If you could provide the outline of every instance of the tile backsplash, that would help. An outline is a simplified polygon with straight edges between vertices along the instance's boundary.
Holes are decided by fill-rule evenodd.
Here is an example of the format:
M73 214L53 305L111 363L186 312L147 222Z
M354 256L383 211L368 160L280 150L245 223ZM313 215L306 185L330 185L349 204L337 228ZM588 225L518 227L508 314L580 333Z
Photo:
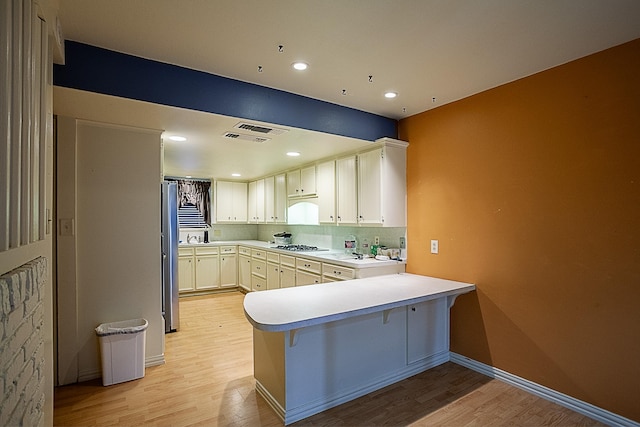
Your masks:
M215 224L209 230L209 242L220 241L247 240L274 241L274 234L285 231L292 233L292 243L310 245L332 249L344 249L344 241L347 236L355 236L358 243L358 250L362 248L363 243L374 244L374 238L379 236L380 244L392 248L398 248L400 244L400 237L406 237L406 227L391 227L387 228L377 227L306 225L268 224ZM180 239L183 243L187 241L187 235L197 237L204 241L204 229L180 229ZM402 258L407 257L405 251Z

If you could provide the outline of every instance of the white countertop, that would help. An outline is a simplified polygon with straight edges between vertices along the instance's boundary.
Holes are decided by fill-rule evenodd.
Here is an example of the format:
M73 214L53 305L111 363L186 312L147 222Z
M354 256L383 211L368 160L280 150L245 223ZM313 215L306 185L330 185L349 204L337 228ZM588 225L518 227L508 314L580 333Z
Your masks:
M292 251L277 249L275 248L276 244L262 241L252 240L238 240L236 241L215 241L207 243L184 244L180 244L179 247L193 248L202 247L211 247L229 245L235 245L246 246L254 248L265 249L287 255L306 258L318 261L330 263L347 267L363 269L362 268L376 267L400 264L406 264L406 261L386 260L378 260L374 258L355 259L346 257L343 250L331 250L311 251L307 252L301 251Z
M286 331L394 308L448 296L455 296L475 290L475 285L466 283L406 273L397 274L299 287L278 289L248 293L244 300L244 309L246 317L254 327L260 330L273 332Z

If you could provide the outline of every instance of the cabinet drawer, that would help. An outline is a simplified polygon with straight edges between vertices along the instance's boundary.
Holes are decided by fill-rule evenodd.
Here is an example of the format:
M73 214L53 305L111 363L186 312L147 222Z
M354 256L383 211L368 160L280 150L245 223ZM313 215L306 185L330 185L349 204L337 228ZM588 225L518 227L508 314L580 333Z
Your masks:
M311 260L302 258L296 258L296 268L298 269L307 271L318 274L321 274L321 262Z
M295 257L287 255L280 255L280 264L283 265L294 267L296 266L295 261L296 260Z
M194 252L194 249L190 247L186 248L180 248L179 246L178 251L178 256L193 256Z
M251 254L252 258L265 259L266 259L266 251L262 250L251 249Z
M236 246L219 246L220 254L232 254L236 253Z
M240 247L239 245L238 250L241 255L245 255L250 256L251 254L251 249L247 247L241 246Z
M347 280L355 278L355 270L351 268L335 265L331 264L323 263L322 271L323 275L334 278L343 280Z
M251 282L252 290L255 291L259 291L266 290L267 288L265 279L256 276L252 276Z
M280 257L278 253L272 252L267 252L266 256L267 258L267 262L274 263L279 263Z
M252 259L251 264L251 271L253 275L257 275L262 277L266 277L266 262L261 260Z
M218 255L219 253L219 248L217 247L196 247L195 250L196 255Z

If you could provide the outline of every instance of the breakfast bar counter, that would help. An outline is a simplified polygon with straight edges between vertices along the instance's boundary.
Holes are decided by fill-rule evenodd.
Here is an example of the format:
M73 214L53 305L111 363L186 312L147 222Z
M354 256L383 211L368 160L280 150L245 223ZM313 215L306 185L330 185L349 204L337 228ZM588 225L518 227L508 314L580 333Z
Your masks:
M246 317L253 326L254 356L254 373L257 390L283 420L286 425L449 361L449 310L457 296L475 290L475 285L471 284L411 274L403 273L346 281L250 293L245 296L244 307Z

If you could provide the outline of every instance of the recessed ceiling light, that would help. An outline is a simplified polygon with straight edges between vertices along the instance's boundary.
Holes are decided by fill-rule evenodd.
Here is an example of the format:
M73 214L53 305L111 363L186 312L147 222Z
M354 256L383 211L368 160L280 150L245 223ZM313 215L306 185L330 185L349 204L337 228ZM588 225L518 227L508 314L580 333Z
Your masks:
M186 178L192 178L192 176L190 175L186 175Z
M293 152L287 152L286 155L288 156L295 157L300 156L300 153L299 152L295 152L291 151Z
M304 62L298 61L299 62L294 62L292 65L293 68L300 71L306 70L308 68L308 64Z
M177 135L173 136L170 136L169 139L173 141L177 141L179 142L186 141L186 138L182 136L178 136Z
M239 177L242 175L239 173L232 173L231 176L235 177Z
M385 98L392 99L398 96L398 94L397 92L389 91L384 94Z

